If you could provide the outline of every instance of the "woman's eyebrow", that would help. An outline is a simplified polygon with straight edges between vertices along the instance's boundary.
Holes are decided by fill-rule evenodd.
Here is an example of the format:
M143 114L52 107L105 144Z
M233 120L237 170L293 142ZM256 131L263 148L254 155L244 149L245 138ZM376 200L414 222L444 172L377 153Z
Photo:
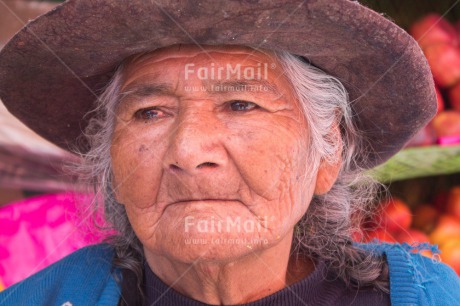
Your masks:
M174 87L170 84L164 83L160 83L156 84L154 83L144 84L136 84L132 86L128 86L124 91L120 92L119 99L119 104L123 101L134 97L137 98L141 98L153 96L170 95L174 92Z
M263 80L237 80L206 82L206 88L210 89L210 93L214 94L243 91L250 92L258 93L259 92L270 93L278 97L282 96L282 93L276 85L272 83L262 79Z

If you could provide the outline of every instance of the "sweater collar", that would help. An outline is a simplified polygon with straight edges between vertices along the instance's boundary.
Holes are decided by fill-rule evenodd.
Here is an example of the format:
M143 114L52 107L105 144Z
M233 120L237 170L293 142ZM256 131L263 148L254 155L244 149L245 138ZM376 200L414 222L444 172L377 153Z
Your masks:
M321 298L318 294L320 287L327 286L334 286L331 282L327 280L327 273L326 264L320 261L316 266L313 272L304 278L292 284L261 299L245 304L249 306L272 305L313 305L316 298L319 302ZM210 304L206 304L181 294L165 283L153 272L147 263L144 264L146 299L147 305L155 305L159 304L164 305L205 306ZM304 299L308 297L308 301Z

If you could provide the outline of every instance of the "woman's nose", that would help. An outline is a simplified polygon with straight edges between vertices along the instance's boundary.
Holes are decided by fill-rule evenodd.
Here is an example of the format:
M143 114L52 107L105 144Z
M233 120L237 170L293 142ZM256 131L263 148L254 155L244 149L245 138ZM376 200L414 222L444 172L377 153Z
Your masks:
M223 137L223 133L218 120L212 112L190 112L187 114L181 115L176 122L170 137L169 146L165 158L165 165L168 171L179 173L197 174L212 170L217 170L223 167L227 164L227 152L222 141Z

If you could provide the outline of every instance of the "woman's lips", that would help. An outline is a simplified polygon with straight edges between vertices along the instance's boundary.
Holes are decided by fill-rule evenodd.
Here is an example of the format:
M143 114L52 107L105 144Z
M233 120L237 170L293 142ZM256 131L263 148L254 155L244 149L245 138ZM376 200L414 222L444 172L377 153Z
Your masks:
M206 204L223 204L233 202L241 202L235 199L190 199L188 200L182 200L174 202L172 203L175 204L197 204L201 203Z

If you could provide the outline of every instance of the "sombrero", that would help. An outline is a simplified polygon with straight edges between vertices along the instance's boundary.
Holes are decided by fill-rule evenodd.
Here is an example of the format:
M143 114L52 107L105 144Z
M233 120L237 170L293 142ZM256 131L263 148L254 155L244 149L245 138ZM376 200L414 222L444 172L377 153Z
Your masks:
M242 45L258 48L286 51L307 58L313 65L340 79L348 91L354 115L365 145L359 156L364 156L359 167L370 168L385 161L402 148L407 141L430 120L436 111L436 100L433 79L427 62L415 40L391 21L355 1L343 0L286 0L282 1L262 0L202 0L198 1L178 0L129 0L70 0L30 22L10 40L0 53L0 97L10 112L43 137L68 150L77 146L84 152L88 146L75 142L86 126L90 117L87 113L94 108L97 96L110 78L116 66L128 56L175 44L228 45Z

